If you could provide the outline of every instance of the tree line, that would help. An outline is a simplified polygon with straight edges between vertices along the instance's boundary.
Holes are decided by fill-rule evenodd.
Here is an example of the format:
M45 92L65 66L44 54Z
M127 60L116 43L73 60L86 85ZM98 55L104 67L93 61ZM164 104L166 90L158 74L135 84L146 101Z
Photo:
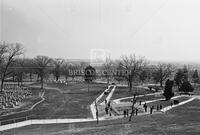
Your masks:
M174 80L176 85L180 90L180 87L186 80L195 83L199 83L198 69L191 70L185 66L182 68L178 68L174 65L167 63L162 63L152 64L144 57L138 57L134 54L121 56L119 60L112 60L109 58L106 59L102 65L94 66L91 65L92 63L81 61L77 62L73 62L60 58L51 58L47 56L37 56L33 58L27 58L24 56L25 50L22 44L16 43L4 43L6 42L0 44L0 72L1 86L0 90L3 91L4 82L7 80L17 81L19 85L23 83L24 76L28 74L31 82L33 78L33 75L37 75L37 79L41 84L42 89L44 84L44 79L47 78L50 74L54 75L56 81L58 81L61 76L65 76L65 80L67 83L69 76L73 79L77 77L76 73L71 75L69 71L76 71L80 70L85 71L84 75L77 75L82 78L82 80L87 82L92 81L97 78L105 78L108 84L114 80L119 82L127 82L130 92L132 89L134 80L141 83L150 82L159 83L161 88L163 86L163 82L170 78ZM113 70L120 71L129 71L125 76L120 72L114 75L111 71ZM104 74L100 76L96 72L97 69L103 70ZM85 75L89 70L95 71L95 74L91 75Z

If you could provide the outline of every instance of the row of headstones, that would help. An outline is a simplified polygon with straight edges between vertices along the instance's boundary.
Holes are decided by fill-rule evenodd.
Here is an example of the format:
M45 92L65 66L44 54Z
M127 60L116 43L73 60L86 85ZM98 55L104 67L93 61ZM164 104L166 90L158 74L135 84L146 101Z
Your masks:
M59 81L53 80L47 80L44 82L49 83L62 83L67 84L67 81L63 80L57 80Z
M28 87L19 86L16 84L6 84L6 86L5 84L3 88L4 92L6 90L12 90L10 91L17 90L28 90Z
M49 83L64 83L66 84L71 81L61 80L47 79L49 80L45 80L44 82ZM79 79L75 80L75 82L80 81L82 81L82 79ZM73 80L73 82L74 82L74 81Z
M15 91L9 90L5 90L3 94L3 95L0 96L0 109L13 108L15 107L13 106L17 106L19 102L20 102L25 98L31 96L32 94L30 90L13 90Z

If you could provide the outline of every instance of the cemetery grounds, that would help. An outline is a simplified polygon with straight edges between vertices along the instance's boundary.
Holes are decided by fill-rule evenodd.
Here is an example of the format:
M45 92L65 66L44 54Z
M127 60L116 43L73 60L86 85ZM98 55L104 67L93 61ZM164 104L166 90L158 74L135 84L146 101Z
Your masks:
M161 93L149 90L148 88L136 87L133 88L132 92L128 92L127 88L120 86L109 86L106 84L100 83L102 84L96 83L90 84L89 93L88 90L88 85L84 83L71 84L67 85L63 83L52 83L46 83L45 87L44 96L45 100L36 106L30 111L12 114L7 116L1 116L1 121L5 121L5 124L12 122L7 119L10 118L19 119L25 116L31 119L44 119L67 118L92 118L96 119L95 114L95 105L92 112L91 106L96 102L96 106L99 111L99 117L100 121L98 125L96 122L88 122L72 124L62 124L32 125L15 129L8 130L1 133L6 134L13 134L11 133L20 134L58 134L95 134L93 133L102 134L114 134L118 133L122 134L126 133L135 134L151 133L159 134L172 133L183 134L188 132L197 133L199 132L200 121L197 116L200 110L199 106L200 104L199 97L191 100L195 96L181 96L177 95L170 101L164 101ZM139 109L138 116L133 116L132 121L128 123L128 118L123 118L123 110L128 108L131 114L132 99L135 92L138 94L136 103L134 107ZM154 109L153 114L150 116L149 110L145 112L142 105L146 102L148 106L157 106L158 104L162 104L163 108L173 108L173 109L166 111ZM113 108L110 115L105 114L105 99L109 102ZM179 106L172 104L174 100L178 100L180 103L188 100L192 101ZM36 83L30 87L38 90ZM36 131L39 127L40 131ZM194 94L198 94L198 92Z

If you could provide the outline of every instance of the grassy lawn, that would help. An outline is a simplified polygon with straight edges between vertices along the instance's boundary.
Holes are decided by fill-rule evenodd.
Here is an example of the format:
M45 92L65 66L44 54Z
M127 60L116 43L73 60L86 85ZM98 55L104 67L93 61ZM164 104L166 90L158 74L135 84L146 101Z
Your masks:
M127 87L116 87L116 89L111 99L114 100L115 99L127 97L134 96L135 93L137 93L137 95L142 95L146 94L155 93L153 91L147 90L143 88L139 88L133 87L131 92L129 92L129 88Z
M112 86L106 91L110 92L107 94L104 93L103 95L97 103L99 104L106 101L104 100L106 99L108 95L112 90L114 86Z
M81 90L76 87L75 89L71 89L70 88L69 93L60 93L59 91L53 90L46 90L45 99L45 101L37 107L38 113L33 114L38 118L84 118L91 117L89 105L95 100L97 96L101 94L102 91L106 89L107 86L102 87L98 87L98 85L93 84L90 86L90 90L89 93L85 90L81 92ZM80 89L81 88L87 89L86 85L85 87L81 85Z
M135 135L142 135L146 134L151 135L169 135L173 134L180 135L198 135L200 132L200 116L199 118L200 110L200 100L193 100L193 101L173 109L165 113L161 114L150 115L144 116L134 116L132 122L128 122L128 119L124 119L105 121L100 122L98 126L95 122L90 122L71 124L60 124L38 125L33 125L11 130L6 131L2 132L2 135L9 135L13 134L18 135L36 135L34 134L41 135L61 135L65 134L70 135L70 134L77 135L95 135L93 134L100 135L120 135L124 134Z
M80 84L76 84L68 86L59 86L62 92L63 91L68 91L65 93L61 93L60 91L52 89L46 89L45 92L45 96L44 94L45 101L44 101L36 106L33 110L26 112L14 114L8 116L0 117L1 122L3 120L18 118L29 116L29 118L41 119L56 118L85 118L92 117L89 105L95 100L97 96L98 96L107 88L107 84L98 84L94 83L90 84L90 86L89 93L87 87L89 86L86 84L82 83ZM58 84L55 85L58 86Z
M76 83L68 83L67 85L63 83L47 83L46 85L47 87L56 88L60 89L62 92L67 93L84 93L88 92L88 83L82 82L78 82ZM99 91L99 89L102 89L102 92L106 89L108 85L107 84L97 83L89 83L89 92L94 91Z

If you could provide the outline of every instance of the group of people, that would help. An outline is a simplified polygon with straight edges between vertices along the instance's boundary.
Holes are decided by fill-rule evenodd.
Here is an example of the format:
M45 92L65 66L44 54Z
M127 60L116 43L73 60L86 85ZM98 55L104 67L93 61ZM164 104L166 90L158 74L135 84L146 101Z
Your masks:
M124 109L123 113L124 115L124 117L128 117L129 115L129 109Z
M138 108L134 108L133 110L128 109L124 109L123 112L124 118L127 117L129 117L130 113L130 110L133 116L135 115L139 115L138 114L139 109ZM112 116L112 111L113 111L112 107L109 100L109 102L107 102L106 98L105 100L105 111L106 115ZM143 107L144 111L147 112L148 107L146 102L145 104L144 102ZM150 109L150 114L154 114L153 113L154 108L155 110L154 105L153 105L149 107ZM158 111L162 109L162 105L161 104L157 104L156 109ZM141 101L140 100L139 105L142 105Z
M130 109L124 109L124 113L123 111L124 117L129 117ZM134 115L138 115L138 113L139 109L137 108L132 109L134 110L130 110L133 112L131 112L134 117Z
M14 108L14 106L18 106L18 103L22 101L25 98L33 94L31 92L27 87L20 87L16 85L9 85L11 86L6 85L6 88L5 86L3 92L0 96L0 110L3 109L10 108Z
M156 110L158 111L162 109L162 105L161 104L157 104ZM148 104L144 103L143 107L145 111L146 113L147 111L147 105ZM154 109L154 106L151 106L150 109L150 114L152 114Z
M112 116L112 111L113 111L110 100L108 103L106 99L105 100L105 111L106 115Z

